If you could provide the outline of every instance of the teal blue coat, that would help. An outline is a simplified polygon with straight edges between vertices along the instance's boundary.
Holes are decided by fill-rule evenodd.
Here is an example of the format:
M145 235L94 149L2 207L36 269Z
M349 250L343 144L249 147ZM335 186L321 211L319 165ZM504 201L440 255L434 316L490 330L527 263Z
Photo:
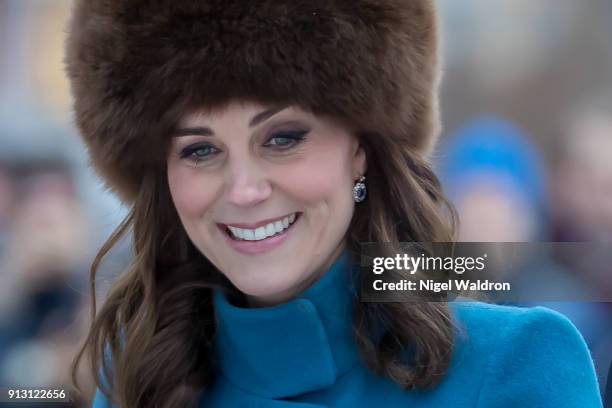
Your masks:
M199 407L317 408L322 407L354 408L359 407L414 407L425 408L452 407L497 408L536 407L594 408L603 407L592 359L583 338L572 323L562 315L544 307L526 308L494 305L477 302L449 302L455 323L455 342L450 369L442 381L434 389L406 391L390 380L376 375L362 363L352 336L351 319L352 290L347 278L352 266L348 252L344 252L327 274L296 299L274 307L250 309L233 306L219 291L214 297L218 326L215 355L219 370L214 385L201 395ZM93 408L112 408L98 389Z

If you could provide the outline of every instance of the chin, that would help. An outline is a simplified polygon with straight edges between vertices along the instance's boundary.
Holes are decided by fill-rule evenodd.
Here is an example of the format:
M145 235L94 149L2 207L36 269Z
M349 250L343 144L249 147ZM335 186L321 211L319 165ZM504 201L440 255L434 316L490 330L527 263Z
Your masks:
M289 279L285 270L279 271L278 276L268 270L251 274L247 277L243 276L233 280L233 284L243 293L248 296L260 298L274 298L290 292L299 282L299 278Z

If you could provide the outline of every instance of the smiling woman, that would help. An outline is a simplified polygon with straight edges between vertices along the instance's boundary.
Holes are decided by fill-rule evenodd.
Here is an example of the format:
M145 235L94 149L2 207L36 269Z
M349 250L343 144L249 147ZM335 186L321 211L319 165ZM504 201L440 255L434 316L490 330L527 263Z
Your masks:
M543 308L523 309L469 302L427 302L417 298L405 303L364 303L358 297L360 243L389 242L387 258L400 252L400 242L449 242L455 239L454 210L446 200L427 159L439 133L437 90L439 81L437 21L433 0L356 0L314 1L174 0L170 1L76 0L68 32L66 63L75 102L76 123L90 153L91 163L111 189L132 209L101 250L92 265L92 294L99 265L110 249L131 230L135 256L129 268L116 280L96 314L96 297L92 296L93 324L72 369L87 352L98 387L94 407L207 407L481 407L595 407L599 402L592 361L582 337L565 317Z
M271 110L257 104L232 103L220 112L206 115L199 112L185 116L172 140L167 169L170 192L185 231L199 251L217 267L238 289L260 305L280 303L299 293L328 269L344 248L343 237L352 219L354 206L351 187L366 170L365 153L357 138L346 129L330 120L315 116L295 107ZM287 268L287 259L292 259L291 268ZM301 252L312 256L295 257Z

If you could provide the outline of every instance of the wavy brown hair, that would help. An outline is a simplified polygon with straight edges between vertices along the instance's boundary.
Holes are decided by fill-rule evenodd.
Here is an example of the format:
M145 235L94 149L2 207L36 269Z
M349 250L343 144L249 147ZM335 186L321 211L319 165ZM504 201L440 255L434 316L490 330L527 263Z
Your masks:
M89 332L72 365L72 381L79 390L76 371L80 361L88 355L95 384L117 407L183 407L196 405L200 391L204 393L212 377L210 352L215 330L212 294L216 288L236 289L192 244L182 226L171 199L165 168L147 172L131 211L102 247L91 266L92 320ZM425 159L411 150L407 141L379 134L362 132L356 134L365 150L368 164L368 198L357 206L346 236L347 249L358 254L361 242L384 242L391 257L401 242L451 242L455 240L456 212L442 194L440 183ZM453 325L448 304L443 302L365 303L355 299L353 332L362 358L370 369L408 389L433 387L443 376L449 367L453 345ZM109 290L105 302L96 313L95 281L101 262L113 247L131 232L135 258ZM406 361L399 356L406 345L414 351L412 361ZM373 335L383 324L383 337Z

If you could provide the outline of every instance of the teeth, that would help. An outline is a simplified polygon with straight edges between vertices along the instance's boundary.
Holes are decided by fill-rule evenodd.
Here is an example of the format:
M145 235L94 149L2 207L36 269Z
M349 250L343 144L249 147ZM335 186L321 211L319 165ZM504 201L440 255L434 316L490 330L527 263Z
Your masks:
M237 228L232 227L228 227L233 235L235 237L241 239L245 239L244 234L244 230Z
M255 240L254 231L250 230L243 230L243 239L248 240Z
M260 240L265 238L266 236L266 228L264 227L259 227L255 230L254 239L256 240Z
M243 240L255 241L264 239L277 234L285 230L295 221L296 216L295 212L289 216L282 219L257 228L255 230L245 229L229 226L228 228L233 236L235 238Z
M274 224L275 232L278 233L282 231L285 228L283 222L281 221L276 221Z

